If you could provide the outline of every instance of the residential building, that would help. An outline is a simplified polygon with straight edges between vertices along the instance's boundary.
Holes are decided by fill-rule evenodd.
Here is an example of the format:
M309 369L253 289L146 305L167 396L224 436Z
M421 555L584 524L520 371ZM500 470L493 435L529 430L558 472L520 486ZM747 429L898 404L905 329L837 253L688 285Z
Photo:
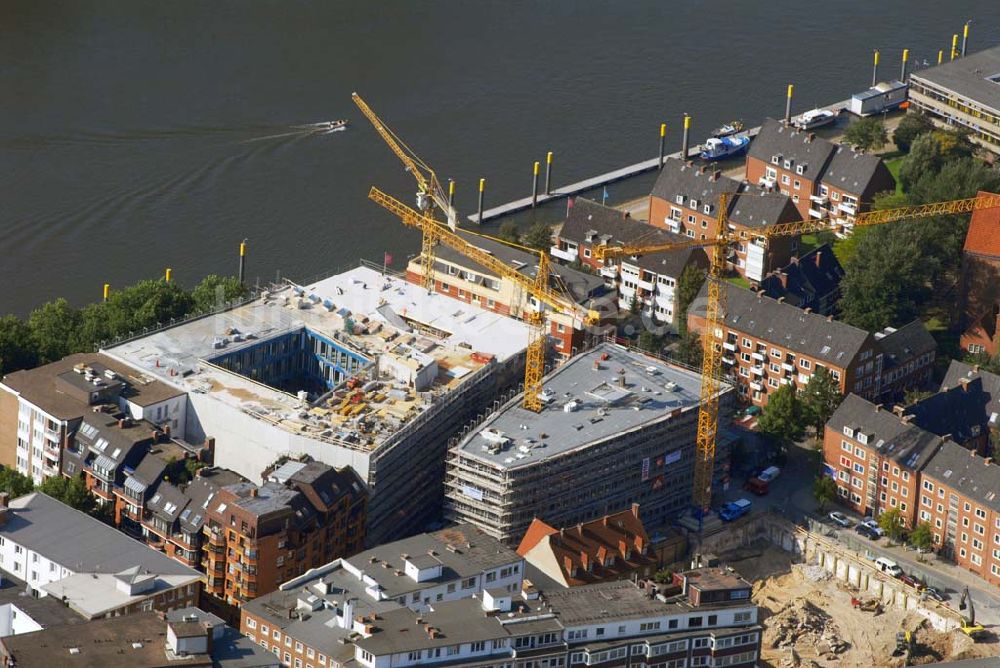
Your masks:
M354 471L347 467L337 470L318 462L288 462L272 472L267 482L259 486L248 481L221 487L199 507L181 508L182 501L170 502L171 515L178 512L183 532L186 512L203 513L205 538L203 564L206 575L206 591L234 606L274 590L283 582L334 559L355 553L363 547L364 539L366 494L363 483Z
M837 303L840 297L840 282L844 275L843 269L833 252L830 244L825 243L799 257L793 257L789 264L766 275L760 283L758 291L773 299L781 299L787 304L822 315L831 315L836 313Z
M0 580L0 638L37 631L51 627L82 623L86 619L53 597L49 596L36 597L29 594L26 582L5 572Z
M617 291L617 307L622 310L631 309L634 298L643 314L676 330L679 311L677 286L685 269L690 266L708 269L708 257L703 249L690 247L673 251L620 258L596 259L593 249L599 245L611 245L667 243L686 241L684 237L632 219L618 210L578 197L570 208L566 220L556 234L550 254L559 260L571 262L578 261L603 277L607 286Z
M188 412L184 440L195 444L214 438L214 464L261 483L263 471L282 457L305 455L334 467L351 466L369 487L367 539L372 545L413 533L439 517L447 440L487 406L522 381L528 329L525 323L440 293L430 293L407 280L364 265L308 285L284 282L262 292L259 298L221 312L188 321L109 347L106 355L187 394Z
M802 388L817 369L825 367L844 393L852 392L881 401L892 401L902 397L905 390L926 385L930 380L937 345L919 320L898 329L892 328L873 334L819 314L804 310L754 291L744 289L726 282L724 286L726 303L723 332L716 333L724 350L723 361L725 372L736 384L742 398L757 405L766 405L770 393L787 384ZM691 331L703 333L705 328L704 308L689 310L688 325ZM708 284L702 287L696 302L706 303Z
M127 470L132 471L142 461L152 444L160 440L161 434L154 425L122 416L98 412L84 416L76 432L65 449L63 467L64 474L68 476L83 475L88 487L101 505L113 505L115 501L114 491L122 488Z
M1000 352L1000 336L998 332L1000 321L1000 208L985 208L973 212L963 247L962 268L962 291L961 300L963 332L960 341L961 348L973 354L982 353L992 356ZM991 194L980 191L979 196Z
M433 286L435 291L487 310L520 319L525 318L525 313L538 311L540 306L547 311L548 329L556 352L565 357L584 347L585 343L584 323L578 318L553 311L536 299L515 281L497 274L450 247L440 245L435 248L435 258ZM591 302L605 296L607 289L601 277L556 264L551 264L549 285L558 291L565 291L572 301L589 309ZM459 230L458 234L470 243L515 269L526 278L534 281L538 271L538 255L474 233ZM423 284L423 267L421 257L417 256L409 261L406 272L407 279L417 284Z
M767 240L760 233L765 227L778 223L795 221L800 218L789 196L772 193L750 184L725 177L719 172L674 159L667 159L650 194L649 217L650 224L694 239L713 239L718 233L720 196L727 195L727 223L730 230L747 233L752 240L736 245L727 261L730 268L751 281L760 281L767 272L788 263L797 249L798 237L778 237Z
M604 581L627 579L638 576L646 580L654 575L658 566L657 558L639 515L639 505L634 503L630 509L570 527L557 529L535 517L516 550L526 561L563 586L576 586Z
M202 575L93 518L39 492L34 492L10 501L0 496L0 569L26 582L29 591L36 596L53 596L87 619L128 614L148 610L165 610L198 604Z
M383 613L353 641L355 662L370 668L401 665L526 666L570 666L599 665L613 668L638 665L709 666L756 666L759 655L762 628L757 624L757 608L750 600L751 584L722 569L702 569L676 574L674 586L659 587L646 582L619 581L513 596L502 590L487 590L481 600L467 599L439 604L431 611L418 614L404 607Z
M831 217L840 222L847 231L852 225L853 216L866 210L878 192L895 191L895 180L879 157L859 152L845 145L839 145L818 137L814 133L799 131L773 119L767 119L751 144L746 163L746 181L791 197L801 219Z
M508 596L521 590L525 562L518 554L471 525L457 525L432 533L420 534L375 548L348 558L338 559L282 584L276 591L246 603L241 610L241 632L266 649L277 649L287 666L296 661L316 667L343 664L353 656L353 648L345 642L377 616L398 608L406 608L421 613L435 609L444 602L483 596L486 591L506 591Z
M30 477L38 485L46 478L62 473L63 450L70 442L84 415L99 407L123 412L134 420L146 420L165 431L183 429L186 419L186 400L184 392L140 373L107 356L95 353L79 353L40 367L7 374L0 383L0 464L9 466Z
M909 99L913 108L928 114L939 126L964 128L971 132L970 138L979 145L995 154L1000 154L1000 93L997 89L1000 78L1000 45L935 67L911 73L909 77Z
M957 443L984 456L992 455L991 433L1000 427L1000 376L977 369L953 360L941 385L937 392L906 407L905 413L911 415L914 424L935 434L949 437Z
M941 386L941 391L958 386L967 386L973 395L980 391L985 395L982 413L973 413L973 418L969 420L970 424L982 423L982 417L985 417L985 428L993 431L1000 430L1000 375L991 373L974 366L954 360L950 363ZM979 389L974 383L979 380ZM976 403L983 400L979 399Z
M131 668L166 668L173 666L200 668L280 668L279 659L255 645L217 617L194 607L185 607L163 615L147 612L123 618L95 620L71 626L60 626L0 639L0 662L7 668L29 668L33 666L54 666L66 664L83 668L105 668L109 666L127 666Z
M536 517L553 526L569 526L608 514L632 503L640 503L643 523L659 529L690 506L701 379L697 373L612 343L603 343L565 363L543 378L542 409L539 413L524 409L518 396L475 425L450 451L446 481L446 518L475 524L505 544L516 545ZM725 423L732 412L736 392L725 383L720 389L720 422ZM729 443L720 438L717 475L721 477Z

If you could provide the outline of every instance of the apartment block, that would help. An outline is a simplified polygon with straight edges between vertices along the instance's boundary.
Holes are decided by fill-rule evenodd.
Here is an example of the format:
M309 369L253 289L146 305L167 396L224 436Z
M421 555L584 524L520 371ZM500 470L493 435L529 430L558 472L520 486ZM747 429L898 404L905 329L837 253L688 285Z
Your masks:
M71 626L62 625L0 639L0 663L9 668L27 668L33 666L55 666L67 663L79 666L127 666L131 668L167 668L174 666L197 668L279 668L281 661L243 637L219 618L194 607L183 607L164 614L146 612L123 618L95 620Z
M905 390L926 385L930 380L937 345L919 319L899 329L891 328L872 334L825 316L768 297L761 293L725 283L726 307L724 330L716 332L716 344L722 347L725 373L736 385L741 398L756 405L766 405L769 394L788 384L802 388L817 369L825 367L844 393L851 392L882 401L901 399ZM706 283L688 314L688 329L704 335L705 325L704 310L708 288Z
M357 552L363 545L367 496L362 482L350 468L338 470L317 462L290 462L276 469L261 486L246 481L222 487L202 504L205 537L203 565L206 575L205 591L233 605L237 605L274 590L283 582L330 561Z
M961 349L973 354L996 355L1000 350L1000 208L985 208L972 212L962 254L962 286L961 303L963 331L960 340ZM979 197L990 193L980 192Z
M282 458L306 456L336 468L351 466L363 480L369 491L367 539L372 545L413 533L439 518L447 442L470 420L522 380L528 331L526 324L473 303L437 292L431 293L404 279L364 265L304 286L285 280L264 290L257 299L222 312L180 323L109 348L105 353L123 365L181 391L189 405L183 440L191 443L214 442L214 463L259 484L263 471Z
M781 299L784 303L822 315L832 315L836 313L837 303L840 297L840 282L844 275L844 270L834 254L830 244L823 244L799 257L793 257L789 264L767 274L760 283L759 292L775 300Z
M201 574L175 561L97 520L39 492L35 492L12 500L0 495L0 569L24 581L32 596L52 596L86 619L197 605L201 590Z
M348 641L372 625L373 618L400 607L422 614L450 601L484 596L487 591L505 591L508 596L521 591L524 563L520 556L471 525L457 525L432 533L420 534L329 563L282 584L276 591L253 600L242 607L241 631L259 645L276 652L288 666L295 662L316 667L342 665L353 657L353 648Z
M447 246L439 245L435 250L435 259L433 285L437 292L490 311L520 319L525 317L526 312L545 310L550 335L556 352L565 358L585 346L585 332L581 321L570 316L551 311L528 293L517 282L497 274ZM553 263L550 267L549 285L555 290L566 293L574 302L589 308L592 301L601 299L609 292L601 277ZM538 254L516 248L483 236L459 230L458 234L462 236L470 243L515 269L528 279L535 280L538 270ZM409 262L406 272L407 280L422 285L423 267L419 255Z
M993 47L935 67L911 73L909 77L909 100L914 109L925 113L940 125L968 129L971 133L970 138L985 149L1000 155L1000 94L996 91L1000 78L1000 47Z
M46 478L63 473L63 454L85 414L90 414L95 408L124 413L135 420L145 420L166 431L183 429L186 419L186 400L184 392L156 380L104 355L81 352L44 366L7 374L0 383L0 463L14 468L39 484Z
M849 232L853 224L853 216L868 209L876 194L895 191L895 181L880 157L859 152L846 145L836 144L818 137L814 133L799 131L773 119L767 119L752 142L747 157L745 178L749 182L790 197L801 219L830 217L841 223L841 233Z
M453 665L513 668L517 666L571 666L598 665L611 667L643 665L702 666L755 666L759 657L761 628L757 623L757 607L749 601L750 583L722 569L705 569L676 574L674 586L639 585L628 580L513 596L503 591L487 590L481 600L468 599L440 604L430 612L418 614L403 608L380 614L373 625L353 642L355 662L366 667L425 665Z
M577 197L550 250L552 256L565 262L578 261L603 277L608 288L617 291L617 307L622 310L631 309L634 301L643 314L676 330L679 310L677 285L685 269L690 266L708 269L708 256L701 248L685 248L674 251L621 258L609 258L600 262L594 256L594 248L599 245L612 245L666 243L685 241L683 237L632 219L615 209Z
M752 184L725 177L719 172L674 159L667 159L650 194L649 217L650 224L690 238L711 239L718 234L720 195L728 196L727 221L729 229L749 235L749 241L737 243L727 261L729 268L751 281L760 281L766 273L789 262L798 249L798 238L793 236L766 239L761 232L772 224L795 221L800 217L787 194L776 194Z
M633 503L640 504L643 524L659 528L686 510L690 505L701 375L615 344L603 343L565 363L543 379L543 410L537 413L524 409L518 396L471 428L451 449L447 465L445 513L448 519L475 524L505 544L516 546L536 517L551 526L569 526L613 513ZM723 383L720 392L720 422L725 424L736 400L733 388ZM717 476L722 480L728 442L720 438Z

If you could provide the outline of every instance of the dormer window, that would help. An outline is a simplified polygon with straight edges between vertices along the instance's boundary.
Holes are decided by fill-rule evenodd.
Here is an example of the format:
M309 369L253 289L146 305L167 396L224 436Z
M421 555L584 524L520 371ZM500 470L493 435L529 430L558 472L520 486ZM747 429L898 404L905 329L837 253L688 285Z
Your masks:
M771 163L776 165L780 164L780 156L776 155L771 157Z
M849 426L844 426L843 429L843 434L849 437L853 438L854 436L854 430Z
M804 173L804 166L802 165L797 165L795 169L796 173L796 174L801 175Z
M684 203L684 199L683 195L677 195L675 198L675 202L678 204L682 204Z
M690 201L690 208L697 210L698 206L698 200L693 198Z
M706 214L710 214L711 212L711 205L707 204L705 204L703 208L703 212Z
M792 167L792 161L790 160L785 160L784 163L784 168L787 169L791 169Z

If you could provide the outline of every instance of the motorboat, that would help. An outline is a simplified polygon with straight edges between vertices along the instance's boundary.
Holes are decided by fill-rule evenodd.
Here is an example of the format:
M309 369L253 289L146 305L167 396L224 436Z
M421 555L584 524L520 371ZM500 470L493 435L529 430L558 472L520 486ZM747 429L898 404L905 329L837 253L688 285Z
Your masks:
M745 134L737 134L737 135L722 137L711 137L705 141L700 157L707 160L712 159L717 159L735 156L743 154L748 148L751 140L749 136Z
M740 133L745 129L742 121L737 120L723 125L715 129L711 132L710 137L715 138L721 138L731 136Z
M831 110L818 108L805 112L793 120L793 125L800 130L809 130L831 124L836 120L837 114Z

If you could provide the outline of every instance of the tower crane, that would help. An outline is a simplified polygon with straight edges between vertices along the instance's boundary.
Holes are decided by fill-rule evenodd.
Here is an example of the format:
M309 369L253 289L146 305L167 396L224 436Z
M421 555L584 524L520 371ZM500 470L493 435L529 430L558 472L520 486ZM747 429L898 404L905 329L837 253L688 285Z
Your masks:
M693 247L705 247L709 250L708 291L702 343L703 347L702 376L697 432L693 495L694 508L703 515L709 510L712 494L711 486L718 429L718 405L721 386L722 345L725 295L722 284L729 246L741 241L750 242L839 228L840 224L828 217L776 224L752 233L745 230L730 229L727 220L727 197L724 193L720 198L720 217L715 239L669 242L645 245L598 246L594 248L594 257L599 260L627 256L633 256ZM1000 195L992 194L977 197L859 213L854 216L854 227L864 227L908 220L917 220L939 215L967 213L982 209L1000 207Z
M354 91L351 98L364 116L369 120L376 131L403 164L406 170L415 178L418 188L416 195L417 208L425 215L433 219L433 208L436 207L445 214L448 226L453 232L457 227L457 214L449 196L442 187L433 169L422 160L383 122L358 93ZM420 256L423 288L429 290L433 287L434 243L424 234Z
M440 243L458 252L500 276L515 282L539 302L540 310L530 310L522 316L529 326L529 341L526 354L523 404L524 408L537 412L542 409L540 395L544 371L545 337L544 320L541 308L543 304L558 312L571 316L575 322L585 326L595 324L599 321L599 314L595 311L585 309L549 286L548 254L540 252L537 273L533 278L523 275L519 271L488 252L475 246L453 230L426 214L413 209L375 187L371 187L369 198L401 219L404 225L418 229L422 232L425 246Z

